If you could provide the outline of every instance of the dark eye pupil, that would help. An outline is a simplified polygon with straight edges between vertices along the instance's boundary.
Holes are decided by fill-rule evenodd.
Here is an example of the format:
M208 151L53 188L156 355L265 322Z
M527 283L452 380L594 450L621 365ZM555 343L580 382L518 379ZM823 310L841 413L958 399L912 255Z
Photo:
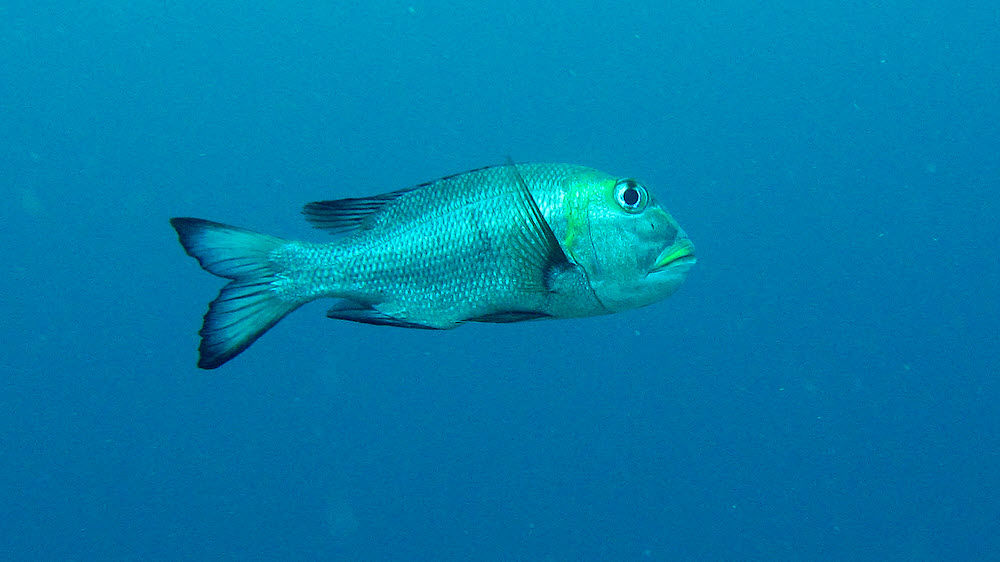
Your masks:
M623 191L622 195L622 199L625 204L629 206L633 206L637 204L640 198L640 196L637 190L630 187Z

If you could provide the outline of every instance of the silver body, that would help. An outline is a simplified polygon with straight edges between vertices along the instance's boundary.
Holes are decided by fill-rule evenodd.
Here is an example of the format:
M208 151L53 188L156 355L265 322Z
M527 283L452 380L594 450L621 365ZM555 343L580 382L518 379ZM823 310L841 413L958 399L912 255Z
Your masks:
M340 299L328 316L367 323L446 330L467 321L510 322L539 318L565 318L605 314L660 301L678 288L694 261L693 246L677 223L638 182L572 164L511 164L479 169L378 196L311 203L303 211L315 227L329 231L337 237L326 244L288 241L197 219L173 219L183 245L208 271L233 280L212 304L202 330L202 366L215 367L241 351L288 312L309 301L326 297Z

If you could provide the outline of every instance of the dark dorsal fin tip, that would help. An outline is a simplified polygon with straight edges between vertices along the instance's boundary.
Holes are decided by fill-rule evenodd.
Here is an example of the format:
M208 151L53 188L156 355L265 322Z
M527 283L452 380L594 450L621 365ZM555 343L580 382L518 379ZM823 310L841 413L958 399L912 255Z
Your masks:
M416 188L408 188L364 198L349 198L312 202L305 205L302 210L305 217L314 227L334 233L340 233L356 229L363 226L365 222L376 215L386 206Z

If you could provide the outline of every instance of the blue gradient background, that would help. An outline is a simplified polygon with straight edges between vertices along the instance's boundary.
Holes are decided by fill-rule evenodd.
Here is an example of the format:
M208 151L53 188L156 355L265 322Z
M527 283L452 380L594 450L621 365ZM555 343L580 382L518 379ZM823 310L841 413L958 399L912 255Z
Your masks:
M1000 11L993 3L899 2L628 2L371 2L356 8L316 2L140 2L9 2L0 7L0 153L2 284L0 439L0 557L7 559L120 560L865 560L996 559L1000 546L1000 407L998 403L1000 239ZM568 161L644 179L677 217L699 248L699 263L678 295L648 309L577 321L468 326L449 332L408 331L327 320L323 302L301 308L224 369L203 373L194 367L201 315L221 284L183 253L166 218L194 215L293 238L326 241L297 212L308 201L379 193L505 159Z

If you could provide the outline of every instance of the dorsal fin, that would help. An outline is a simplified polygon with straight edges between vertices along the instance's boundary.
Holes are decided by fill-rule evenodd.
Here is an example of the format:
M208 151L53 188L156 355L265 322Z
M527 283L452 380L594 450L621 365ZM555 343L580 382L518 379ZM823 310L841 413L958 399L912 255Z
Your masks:
M414 186L386 193L368 197L320 201L306 204L302 211L306 219L315 228L328 231L333 234L339 234L366 227L374 222L374 217L380 213L382 209L402 196L408 193L435 183L471 173L481 171L495 166L485 166L467 171L448 175L438 179L421 183Z
M387 205L407 193L422 186L408 188L374 196L361 198L347 198L343 199L312 202L305 205L302 212L313 227L336 234L362 228Z

